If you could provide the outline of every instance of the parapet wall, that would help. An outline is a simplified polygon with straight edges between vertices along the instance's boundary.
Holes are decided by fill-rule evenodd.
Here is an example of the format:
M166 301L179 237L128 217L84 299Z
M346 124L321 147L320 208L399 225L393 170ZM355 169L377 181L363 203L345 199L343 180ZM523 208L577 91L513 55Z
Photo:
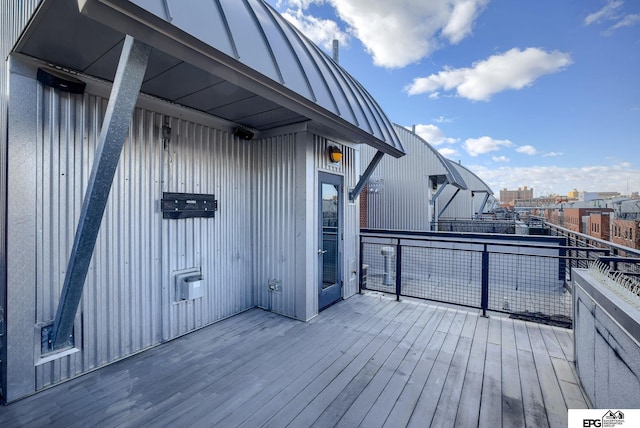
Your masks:
M640 408L640 299L627 292L612 279L594 269L573 269L572 276L574 284L573 295L575 359L578 374L585 391L594 408Z

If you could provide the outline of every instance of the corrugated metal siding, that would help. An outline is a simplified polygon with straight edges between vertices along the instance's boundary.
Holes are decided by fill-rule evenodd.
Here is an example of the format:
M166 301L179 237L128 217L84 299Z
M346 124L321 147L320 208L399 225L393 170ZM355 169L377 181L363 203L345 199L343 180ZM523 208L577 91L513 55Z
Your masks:
M7 125L9 89L9 67L7 59L15 43L39 4L41 0L3 0L0 4L0 325L0 330L5 331L5 322L4 318L6 306L5 298L6 294L6 240L7 232L6 228L7 196L6 192L7 162ZM0 339L0 359L4 365L6 359L4 354L5 342L5 334ZM0 394L4 393L4 367L0 367Z
M446 218L460 218L469 219L473 214L473 201L470 190L460 190L456 195L457 188L451 186L447 186L444 191L440 194L439 199L440 202L439 213L455 194L455 198L453 200L439 217Z
M248 145L224 132L138 108L134 114L128 140L123 150L87 278L76 326L76 335L81 352L38 366L36 372L38 389L116 360L150 346L247 309L253 306L251 263L251 171ZM39 147L37 173L39 180L37 195L38 245L37 256L37 323L54 319L65 271L107 101L94 95L77 96L43 88L41 92L42 102L41 143ZM197 193L213 193L219 201L219 210L213 219L163 220L160 210L162 191ZM204 298L175 304L174 270L199 267L203 275ZM163 144L161 126L168 121L172 129L172 140Z
M400 159L394 159L388 156L383 158L371 176L370 183L375 183L375 186L370 186L370 192L368 196L368 224L369 228L412 230L429 230L430 213L429 200L430 196L428 176L444 172L439 160L434 156L428 156L431 152L426 149L421 141L402 139L408 154ZM362 146L361 165L362 171L367 167L376 152L368 147ZM374 188L379 191L373 193Z
M161 302L162 285L160 275L161 249L160 243L161 219L157 209L161 186L162 157L159 134L161 116L137 109L118 167L86 281L76 326L76 340L82 352L36 367L37 389L123 357L159 342L161 338ZM54 318L81 207L107 102L103 97L71 95L44 87L41 91L42 103L41 141L38 148L37 232L37 322L46 322Z
M252 183L254 194L252 209L254 213L254 225L253 230L255 255L254 262L254 279L256 299L258 306L292 317L296 317L296 289L304 285L296 283L295 255L296 249L295 222L295 201L297 196L295 191L296 155L296 134L286 135L270 138L251 143L253 149L251 166L255 174ZM282 289L270 292L268 285L271 280L279 281Z
M288 316L297 317L298 313L296 293L301 291L303 278L296 277L295 255L298 250L296 246L296 215L307 215L306 221L317 225L317 208L311 213L295 213L296 200L302 196L297 194L295 178L299 168L314 168L308 172L313 174L313 189L317 189L317 171L323 171L343 176L345 189L344 250L345 257L343 270L344 296L347 297L357 292L357 275L351 272L357 268L357 227L359 219L358 205L347 203L348 188L355 186L357 173L357 152L353 149L339 144L317 135L312 138L313 147L308 156L312 156L311 163L299 163L301 158L297 153L305 148L305 137L300 138L295 134L288 134L251 143L253 148L252 159L253 169L256 173L253 183L254 194L252 210L254 214L254 280L257 305ZM327 148L330 144L342 147L344 155L342 163L336 165L328 160ZM269 280L278 281L282 288L275 292L268 290ZM318 236L308 236L307 239L317 242ZM317 278L311 287L317 291ZM311 197L318 199L315 191ZM315 199L314 207L319 203Z
M252 171L249 165L249 146L227 133L174 118L170 123L172 135L171 142L165 149L165 168L167 172L163 184L163 191L176 192L214 194L220 206L214 218L203 218L163 221L163 283L166 288L164 296L169 298L169 327L168 338L172 338L220 319L236 314L253 306L251 263L251 179ZM173 271L199 267L203 276L204 298L176 303Z
M396 125L397 130L408 155L398 159L393 159L388 156L384 157L371 176L368 197L368 227L372 228L406 230L430 230L430 223L433 213L430 200L434 192L429 186L429 176L449 174L448 170L433 149L425 144L417 135ZM451 203L440 216L451 218L468 218L473 215L474 201L480 199L480 194L473 199L471 195L472 186L482 182L472 172L456 165L460 176L469 187L469 190L460 190ZM439 196L437 209L439 214L456 191L456 187L448 185ZM375 149L363 145L361 165L363 171L375 154Z

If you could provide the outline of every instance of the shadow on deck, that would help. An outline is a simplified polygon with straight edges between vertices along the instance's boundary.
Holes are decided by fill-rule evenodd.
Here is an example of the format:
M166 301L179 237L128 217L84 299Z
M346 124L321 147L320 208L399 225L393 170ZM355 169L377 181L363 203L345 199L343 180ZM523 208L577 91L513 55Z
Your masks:
M366 427L445 426L567 426L567 408L587 408L573 365L573 341L572 330L498 317L484 318L474 311L404 301L396 302L374 294L358 295L331 307L307 324L257 309L246 312L1 408L0 427L142 426L273 426L361 426Z

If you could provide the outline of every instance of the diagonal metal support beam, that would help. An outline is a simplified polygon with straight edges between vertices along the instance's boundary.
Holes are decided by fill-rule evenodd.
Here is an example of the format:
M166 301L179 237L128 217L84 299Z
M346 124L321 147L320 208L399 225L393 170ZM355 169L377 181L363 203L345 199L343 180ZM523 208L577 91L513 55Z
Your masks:
M455 198L460 191L462 189L458 188L457 188L455 193L454 194L449 200L446 204L440 211L438 217L438 218L442 217L443 214L451 203L452 203Z
M380 151L377 151L372 160L361 177L359 181L353 190L349 192L349 201L353 202L357 198L372 174L384 155L384 152Z
M476 218L478 218L478 219L482 217L482 214L485 208L490 195L488 192L486 192L484 198L478 211L476 214Z
M128 133L133 112L147 67L148 58L151 50L149 46L130 37L126 36L115 77L98 144L87 189L85 194L78 224L53 327L49 334L49 349L55 350L65 347L72 330L74 321L82 294L83 288L107 202L122 149Z

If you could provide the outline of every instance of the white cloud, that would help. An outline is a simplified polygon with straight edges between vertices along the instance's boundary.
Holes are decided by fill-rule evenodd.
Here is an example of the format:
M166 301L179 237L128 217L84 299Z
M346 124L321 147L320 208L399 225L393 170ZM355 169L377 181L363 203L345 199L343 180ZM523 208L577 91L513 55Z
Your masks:
M517 152L520 153L528 155L534 155L538 153L536 148L530 145L523 145L525 146L521 146L516 149Z
M611 20L617 17L616 11L625 3L621 0L610 0L604 7L596 12L590 14L585 18L584 23L585 25L589 25L600 22L604 20Z
M542 154L542 157L556 157L561 156L564 154L561 152L550 152Z
M603 32L605 35L609 35L620 28L629 27L640 23L640 14L624 14L622 10L624 3L622 0L609 0L607 4L601 9L588 15L584 20L584 24L588 26L594 24L616 22Z
M542 166L522 167L503 166L497 167L488 167L484 165L465 165L472 171L485 181L496 194L503 188L516 189L525 185L534 189L534 196L543 196L553 194L565 195L573 189L592 192L605 191L614 191L623 194L627 194L627 182L629 192L640 191L640 170L634 169L626 163L619 164L576 167Z
M388 68L400 68L429 56L435 50L447 43L456 44L472 33L474 23L487 4L489 0L407 0L385 1L357 0L279 0L276 4L280 10L285 10L299 22L305 24L304 29L300 27L305 34L316 41L307 31L314 34L313 24L323 21L304 14L311 3L328 4L334 7L339 18L348 25L350 34L358 38L372 57L376 65Z
M475 139L467 139L463 146L470 156L475 157L479 155L491 152L500 150L501 147L509 147L513 145L512 141L506 140L497 140L487 136L485 136Z
M451 159L451 158L455 158L460 156L460 152L457 149L449 147L439 148L438 151L439 153L446 158Z
M439 123L452 123L453 121L453 119L452 118L448 118L444 116L440 116L437 118L433 119L434 122Z
M640 14L629 14L631 15L627 15L620 20L618 22L608 29L608 32L612 32L618 29L635 25L639 23L640 23Z
M510 162L510 160L508 157L504 156L493 156L492 159L494 162L505 163Z
M466 1L460 1L454 3L448 22L442 30L442 34L446 36L453 45L458 43L471 33L473 23L477 18L483 7L485 6L486 2Z
M457 95L475 101L487 101L495 94L510 89L521 89L530 85L541 76L561 71L572 63L570 55L562 52L554 51L549 53L537 48L528 48L522 51L515 48L504 53L492 56L487 59L473 64L471 68L462 68L456 69L446 68L437 74L414 79L413 83L404 88L411 95L433 93L441 89L448 91L456 90Z
M422 138L427 141L430 145L436 146L444 144L455 144L458 140L454 138L446 137L443 131L438 127L434 125L430 124L419 124L415 126L415 133Z
M320 19L303 13L301 9L289 9L281 14L282 15L317 45L327 50L331 50L333 45L333 40L338 40L341 46L348 46L350 37L347 33L343 32L335 21L324 19Z

